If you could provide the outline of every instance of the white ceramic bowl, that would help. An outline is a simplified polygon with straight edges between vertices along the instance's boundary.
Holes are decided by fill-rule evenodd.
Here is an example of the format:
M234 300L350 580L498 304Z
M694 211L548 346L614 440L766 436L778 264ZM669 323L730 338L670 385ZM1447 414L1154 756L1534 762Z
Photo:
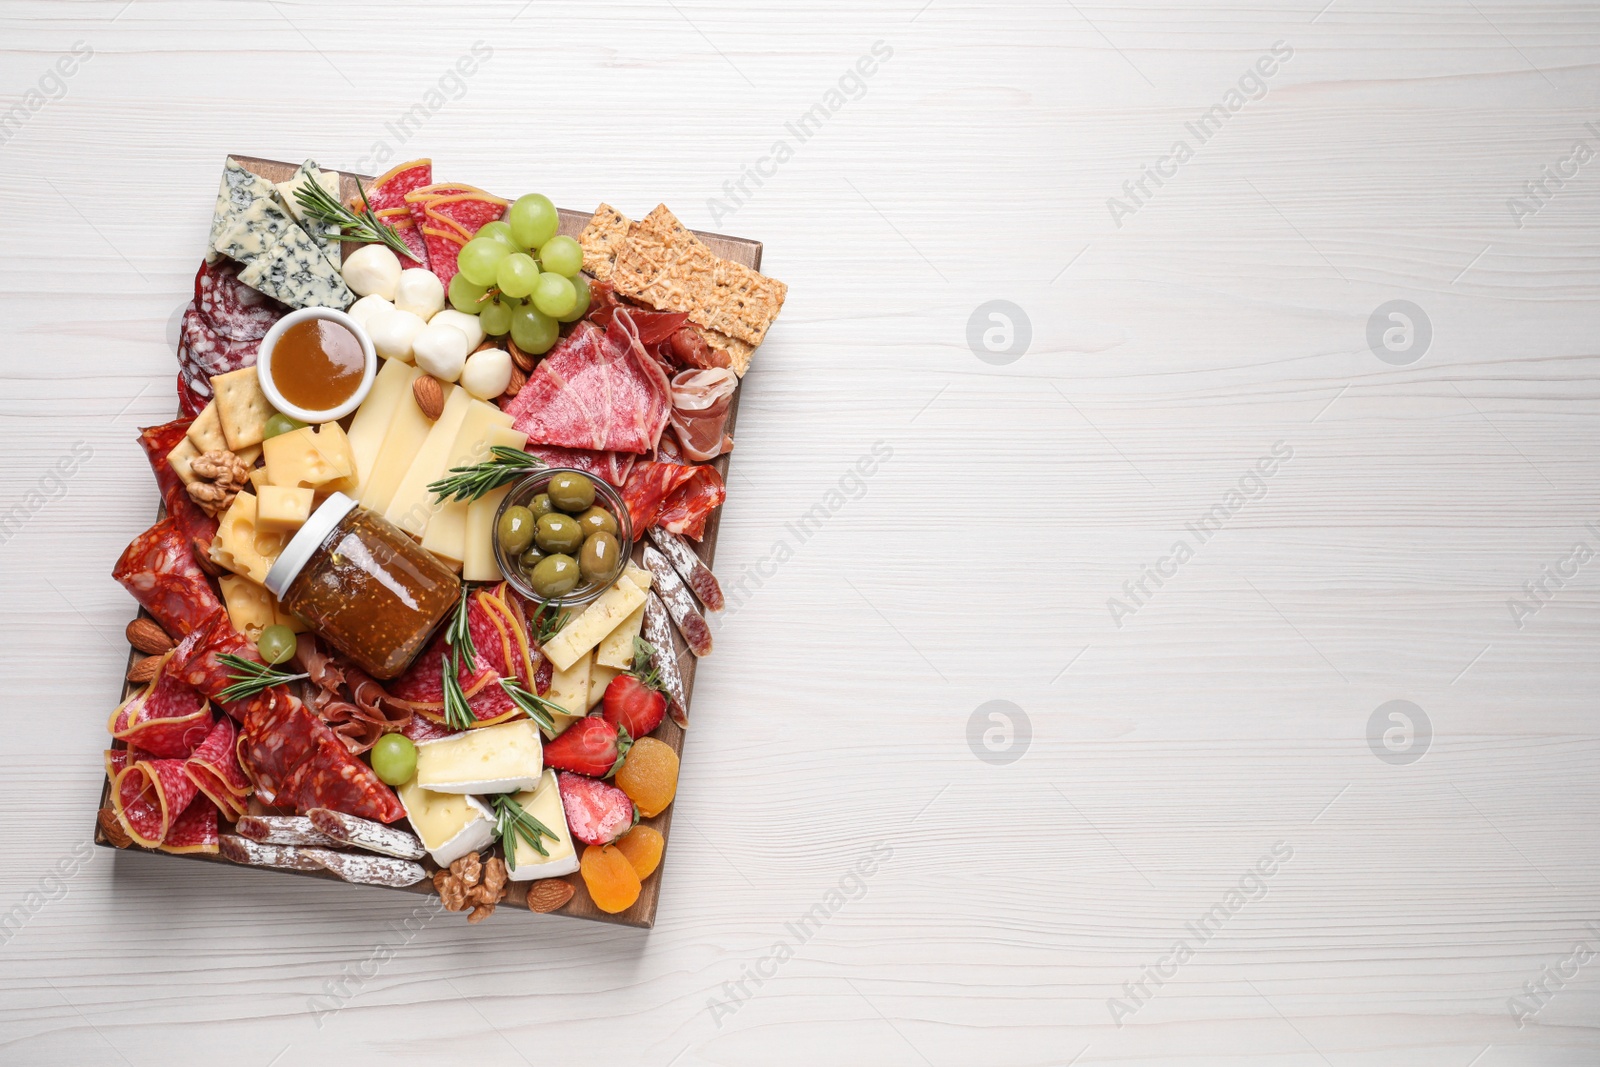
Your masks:
M285 316L272 326L261 342L256 365L260 384L267 399L278 412L308 424L318 424L337 420L353 412L370 392L376 374L378 359L370 336L357 321L343 311L318 307L297 310ZM321 319L337 323L351 332L360 343L364 358L364 369L362 379L352 396L336 407L320 411L311 411L288 402L278 390L271 377L271 359L276 343L287 329L309 319Z

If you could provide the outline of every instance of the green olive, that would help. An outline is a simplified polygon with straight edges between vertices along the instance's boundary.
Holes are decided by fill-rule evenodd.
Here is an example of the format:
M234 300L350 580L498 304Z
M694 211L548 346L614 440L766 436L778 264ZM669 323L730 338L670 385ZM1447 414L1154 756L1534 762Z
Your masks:
M585 580L592 582L600 582L610 578L616 567L620 552L620 546L615 536L604 531L592 534L584 541L579 557L580 570Z
M533 541L535 519L531 510L523 506L511 506L499 518L497 534L501 547L507 555L516 556L525 551Z
M547 554L535 546L530 545L519 557L518 564L524 570L530 571Z
M557 508L570 514L576 514L590 507L594 503L595 491L593 483L586 477L580 474L562 473L552 477L547 486L548 495Z
M580 574L578 563L569 555L558 553L544 557L534 568L530 576L530 583L537 594L547 598L560 597L572 591L578 585Z
M257 651L267 664L276 666L288 662L296 653L296 635L287 625L275 624L264 628L257 641Z
M553 512L537 518L534 536L535 543L546 552L574 554L582 545L584 538L584 532L575 519L568 515L558 512Z
M619 532L619 526L614 516L604 508L599 506L593 506L576 517L585 534L591 535L602 532L610 534L615 538Z
M543 515L551 513L556 510L549 493L539 493L533 497L528 506L535 519Z

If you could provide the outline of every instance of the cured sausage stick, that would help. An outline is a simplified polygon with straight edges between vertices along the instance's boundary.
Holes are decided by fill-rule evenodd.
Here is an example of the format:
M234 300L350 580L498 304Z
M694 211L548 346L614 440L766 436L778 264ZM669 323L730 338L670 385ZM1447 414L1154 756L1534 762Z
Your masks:
M267 845L308 846L324 847L339 844L335 839L318 831L309 818L300 816L274 816L244 815L237 822L235 828L237 834L254 842Z
M643 627L646 639L656 650L654 665L667 691L669 711L674 722L681 728L687 729L688 723L682 677L679 670L676 647L667 609L653 590L648 594Z
M667 558L675 570L689 586L708 611L722 611L725 606L725 599L720 584L712 572L683 538L659 526L652 526L646 531L650 540Z
M703 616L699 613L692 595L674 570L664 554L653 546L645 546L643 561L652 578L652 594L659 596L689 648L699 658L712 652L712 634Z
M418 838L411 834L374 821L325 808L313 808L308 813L309 822L319 831L334 842L401 859L420 859L427 853Z
M232 835L222 835L219 844L220 853L232 862L247 865L304 871L327 870L347 882L404 887L423 880L428 876L422 865L393 857L359 855L334 851L326 848L267 844Z

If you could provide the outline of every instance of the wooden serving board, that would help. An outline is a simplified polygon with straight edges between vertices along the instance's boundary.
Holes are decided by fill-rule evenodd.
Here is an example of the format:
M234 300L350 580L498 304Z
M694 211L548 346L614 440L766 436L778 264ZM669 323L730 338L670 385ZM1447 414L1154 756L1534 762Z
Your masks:
M662 879L672 856L670 829L674 807L670 805L661 815L640 822L659 831L667 843L661 866L643 884L640 897L627 911L609 915L593 905L579 873L562 878L576 888L573 898L555 914L644 928L654 926ZM759 271L763 247L760 242L717 234L694 231L716 254ZM290 179L299 164L236 155L231 157L264 178L274 182ZM691 704L697 661L674 627L674 653L682 673L687 704ZM695 547L708 567L713 564L722 511L721 506L711 514L703 540ZM682 759L686 732L667 717L653 735L673 748ZM220 855L168 853L131 846L120 851L160 857L233 865ZM532 915L526 909L527 882L512 882L500 907L522 915ZM588 222L591 213L561 209L561 234L576 236ZM340 172L344 199L358 195L357 180L370 180L370 176ZM250 870L340 881L328 872L289 871L272 868L246 868ZM734 431L742 386L734 394L726 432ZM397 891L431 896L434 891L430 880ZM730 458L727 453L711 462L726 483ZM94 843L115 849L95 820ZM100 808L109 806L110 781L103 786ZM139 686L125 684L121 699L126 700ZM640 543L633 555L639 560L644 546ZM422 861L432 872L435 868L430 859ZM138 654L130 649L129 666ZM199 197L197 202L209 204L208 198ZM345 245L347 253L357 245Z

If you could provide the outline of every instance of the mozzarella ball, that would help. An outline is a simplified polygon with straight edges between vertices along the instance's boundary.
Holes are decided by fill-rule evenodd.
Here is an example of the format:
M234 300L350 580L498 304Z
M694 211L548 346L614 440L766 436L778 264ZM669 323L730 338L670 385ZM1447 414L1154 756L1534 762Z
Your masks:
M422 268L411 268L400 272L394 299L395 307L413 312L426 321L445 308L445 291L438 277L430 270Z
M400 261L395 253L382 244L370 244L357 249L345 260L342 270L343 280L357 296L378 295L388 300L394 300L401 273Z
M486 337L477 315L469 315L449 308L439 312L430 320L430 324L447 324L459 330L468 340L468 352L476 349Z
M374 294L359 298L346 312L371 334L376 321L395 310L395 306L380 295Z
M381 313L373 322L369 332L377 353L385 359L397 359L406 363L412 363L414 342L427 325L421 318L412 312L396 309L387 313Z
M486 401L495 399L505 392L510 383L513 364L508 351L497 348L486 348L471 354L467 359L460 375L460 384L471 396Z
M416 336L413 346L417 366L434 377L446 382L455 382L460 378L470 349L464 333L449 324L430 323Z

